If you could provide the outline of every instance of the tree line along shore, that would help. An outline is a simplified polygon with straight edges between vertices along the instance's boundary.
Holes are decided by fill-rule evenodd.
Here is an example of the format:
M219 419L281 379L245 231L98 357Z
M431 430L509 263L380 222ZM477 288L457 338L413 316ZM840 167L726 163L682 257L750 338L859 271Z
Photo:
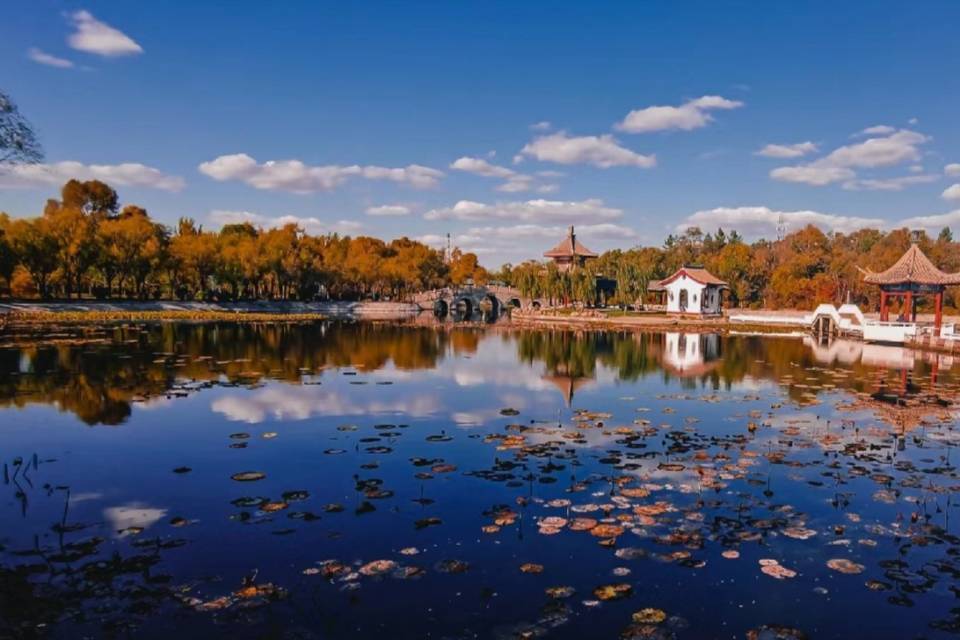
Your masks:
M588 304L594 300L597 276L616 280L616 291L608 303L639 306L648 301L647 286L685 265L699 264L729 283L727 307L778 309L811 309L821 303L853 302L868 310L878 307L879 290L863 283L860 268L883 270L898 259L911 244L911 231L863 229L850 233L825 233L812 224L774 240L747 241L735 231L705 232L695 226L667 238L662 246L607 250L581 268L565 272L535 259L493 270L484 268L475 254L455 249L448 253L407 237L386 241L368 236L310 235L294 225L261 230L248 223L224 225L219 231L208 230L184 217L172 228L153 220L145 209L133 203L121 206L117 192L104 182L71 180L62 187L59 199L49 199L35 218L13 218L0 212L0 297L27 300L159 300L225 302L238 301L403 300L413 293L438 287L497 282L517 287L525 296ZM947 227L933 237L921 232L918 243L931 260L945 271L960 271L960 247ZM955 291L946 291L945 310L956 313L960 303Z

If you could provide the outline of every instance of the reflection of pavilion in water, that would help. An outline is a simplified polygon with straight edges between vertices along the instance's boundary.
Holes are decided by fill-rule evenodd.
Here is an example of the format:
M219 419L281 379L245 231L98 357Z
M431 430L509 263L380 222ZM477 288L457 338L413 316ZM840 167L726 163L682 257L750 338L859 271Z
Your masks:
M810 337L805 337L804 342L817 362L826 365L864 365L880 370L879 375L874 374L867 381L867 393L859 394L855 403L847 408L870 410L884 422L896 428L902 433L922 425L953 419L950 412L955 411L959 394L956 384L941 384L940 370L949 371L955 362L951 355L915 350L898 346L863 343L858 341L835 340L828 344L821 343ZM896 372L892 381L887 372Z
M550 383L560 390L563 395L566 405L571 406L574 394L577 390L592 383L592 379L584 376L580 376L565 372L554 372L556 373L542 375L542 379Z
M709 334L666 332L663 336L662 362L664 369L679 377L694 377L706 374L716 367L721 356L721 342L719 334Z

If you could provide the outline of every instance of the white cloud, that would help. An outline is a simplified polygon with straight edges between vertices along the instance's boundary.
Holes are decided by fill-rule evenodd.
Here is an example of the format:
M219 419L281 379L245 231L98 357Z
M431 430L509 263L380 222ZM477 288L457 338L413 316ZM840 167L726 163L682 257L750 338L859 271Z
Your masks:
M366 402L349 401L346 394L335 391L316 391L314 387L284 386L265 388L244 396L225 396L214 400L210 408L230 420L256 424L269 419L295 421L305 420L315 416L356 416L394 414L404 414L416 417L425 417L435 414L442 408L436 394L423 394L395 400L373 400Z
M857 176L855 169L870 169L893 166L907 162L915 162L920 159L919 145L929 141L929 137L913 131L899 130L882 137L875 137L854 144L838 147L826 156L804 165L781 167L772 170L769 175L776 180L821 186L838 182L848 182L851 188L858 188L858 182L852 182ZM901 181L899 188L912 183Z
M609 134L598 136L568 136L564 130L556 133L539 137L529 143L521 150L521 154L542 161L547 161L562 164L588 164L602 168L608 168L616 166L633 166L648 168L656 165L655 155L642 155L621 146L615 138Z
M952 163L945 165L944 170L945 175L953 177L960 176L960 163Z
M98 20L87 11L81 10L73 13L70 17L76 30L68 38L67 43L74 49L103 56L110 57L143 53L142 47L124 33Z
M553 246L567 234L567 227L532 224L515 224L517 225L472 227L464 232L453 235L451 239L455 246L483 257L486 265L490 266L509 261L519 261L540 257L541 252ZM625 239L636 238L638 234L632 229L622 225L601 222L594 224L576 224L577 237L597 252L612 246L621 246ZM446 247L447 237L440 234L428 234L417 238L420 242L438 248Z
M36 63L59 68L71 68L75 65L72 61L52 55L34 47L29 49L27 53L28 58Z
M802 183L815 186L822 186L841 181L853 179L856 175L854 171L846 168L839 167L821 166L812 164L808 165L781 167L771 170L769 175L776 180L788 182Z
M507 178L514 176L516 172L508 168L492 164L486 160L479 158L465 156L458 159L451 164L449 168L486 177Z
M548 121L541 121L530 125L530 129L537 131L546 131L552 128L552 123Z
M868 127L860 131L858 135L888 135L896 131L894 127L887 125L877 125Z
M566 236L568 228L564 226L550 226L530 224L496 227L473 227L468 230L467 235L476 237L523 240L533 238L540 238L558 240ZM631 238L637 235L634 230L626 226L610 223L576 225L576 231L578 239L606 239Z
M403 205L383 205L379 206L373 206L366 209L366 214L373 216L405 216L410 214L412 210L408 207Z
M942 198L949 200L960 200L960 183L952 185L946 189L942 193Z
M694 225L708 231L722 226L728 230L735 230L744 235L752 237L762 236L771 237L775 235L781 218L787 226L788 232L799 229L809 224L815 225L826 231L837 231L847 233L863 228L881 228L885 226L883 219L832 215L809 210L781 211L759 206L746 206L742 207L721 207L695 212L676 228L679 232Z
M893 191L900 191L909 186L933 182L939 180L941 176L928 174L923 174L919 175L914 175L880 179L860 179L847 182L843 184L843 188L850 190L870 190Z
M751 207L721 207L695 212L676 227L679 232L694 225L706 231L721 227L730 230L735 230L747 237L774 237L781 218L786 225L788 234L811 223L825 231L848 233L864 228L881 229L924 229L934 235L944 227L960 225L960 209L943 214L913 217L892 222L877 218L868 218L852 216L842 216L806 210L796 211L782 211L757 206Z
M127 186L152 188L170 191L179 191L185 184L183 178L165 174L157 169L138 163L124 163L112 165L84 164L73 160L48 164L0 165L0 187L11 188L28 188L48 186L60 186L70 179L87 180L100 180L114 186Z
M868 168L891 166L909 161L917 161L920 157L919 145L930 140L927 136L913 131L901 130L883 137L868 139L860 143L840 147L836 149L827 156L817 161L833 166Z
M491 204L462 200L451 207L434 209L427 212L423 217L428 220L461 220L472 221L495 220L508 220L520 222L573 222L616 219L622 216L622 210L605 206L602 200L594 199L579 201L555 201L536 199L537 200L506 202Z
M497 191L509 193L522 192L529 191L532 187L532 179L530 176L522 175L518 175L511 178L496 188Z
M325 221L315 217L304 217L289 215L271 217L248 211L214 210L209 213L209 219L215 224L221 226L231 224L249 223L256 227L267 229L280 228L290 224L295 224L309 234L314 235L321 235L331 233L337 233L343 235L355 235L363 229L363 225L357 222L347 220Z
M107 508L103 510L104 517L109 523L115 536L122 537L131 533L127 530L132 528L146 529L154 525L167 515L168 509L152 507L139 502L132 502L127 504Z
M261 164L245 153L220 156L199 166L199 171L218 181L238 180L258 189L287 191L300 194L333 190L350 178L355 177L371 180L384 180L407 184L413 188L424 189L436 186L443 173L431 168L414 164L401 168L389 168L376 166L338 165L310 166L298 160L268 161Z
M911 229L924 229L932 235L936 235L943 227L960 226L960 208L947 213L924 216L918 216L902 220L898 227L905 227Z
M642 133L672 129L689 130L704 127L714 119L707 111L719 109L726 110L742 107L744 103L724 98L720 96L703 96L678 106L652 106L641 109L630 111L622 121L615 125L616 129L631 133Z
M470 157L465 156L458 159L449 166L453 169L485 177L504 179L505 181L496 187L496 191L511 193L530 191L535 189L540 192L549 192L556 189L556 185L544 184L536 185L533 176L520 173L509 168L493 164L482 158Z
M755 152L756 155L773 158L791 158L800 157L815 152L819 149L816 144L809 141L792 144L768 144L761 149Z

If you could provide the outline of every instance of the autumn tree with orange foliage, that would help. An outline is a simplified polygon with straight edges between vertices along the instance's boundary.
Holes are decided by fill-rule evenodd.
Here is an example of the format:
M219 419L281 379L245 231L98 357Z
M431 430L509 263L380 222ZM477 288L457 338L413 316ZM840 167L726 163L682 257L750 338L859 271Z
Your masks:
M443 253L407 237L388 242L367 236L309 235L294 224L261 230L248 223L226 225L218 232L208 231L189 218L181 218L174 230L154 221L144 208L130 204L121 208L117 193L103 182L71 180L62 187L60 198L47 201L43 215L33 219L14 219L0 212L0 278L8 295L41 297L154 298L165 296L178 299L231 300L247 299L386 298L396 299L416 291L469 281L484 282L487 274L474 254L456 251L448 264Z
M821 303L855 303L868 310L879 306L879 288L865 284L859 268L883 271L902 256L911 244L911 232L905 228L886 232L873 229L863 229L848 234L824 232L811 224L775 241L761 239L748 244L735 232L704 233L700 228L692 227L677 235L669 236L662 247L640 247L607 251L581 269L589 277L601 276L617 280L617 290L612 302L634 305L648 303L647 284L663 278L685 265L702 265L731 286L727 296L730 306L779 309L811 309ZM494 277L514 285L532 298L567 299L590 304L596 296L588 287L575 287L571 275L559 273L543 262L529 261L517 266L505 265ZM935 240L921 233L919 246L938 267L947 272L960 272L960 245L953 241L951 230L944 228ZM960 291L947 289L945 306L958 309ZM921 299L921 309L932 301Z

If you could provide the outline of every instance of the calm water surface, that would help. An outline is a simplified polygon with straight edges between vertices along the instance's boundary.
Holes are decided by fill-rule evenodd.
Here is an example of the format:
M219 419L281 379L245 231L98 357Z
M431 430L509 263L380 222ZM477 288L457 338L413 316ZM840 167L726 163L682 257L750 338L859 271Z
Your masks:
M957 370L948 358L842 342L822 346L799 338L739 337L317 323L293 325L178 324L8 329L0 340L0 637L473 638L947 638L960 633L960 558L955 491Z

